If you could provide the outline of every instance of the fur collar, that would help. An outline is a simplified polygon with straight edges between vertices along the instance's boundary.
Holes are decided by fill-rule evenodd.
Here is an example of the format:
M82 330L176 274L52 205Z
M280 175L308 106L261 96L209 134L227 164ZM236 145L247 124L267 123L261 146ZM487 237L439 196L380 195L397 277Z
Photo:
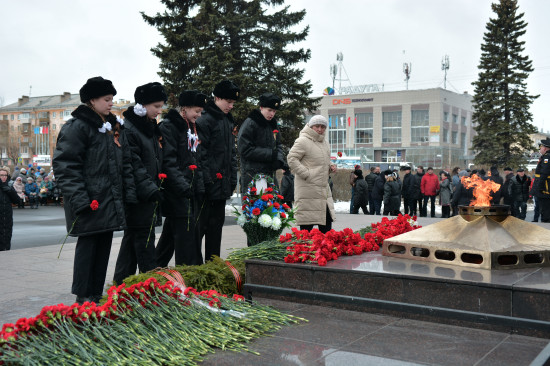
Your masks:
M127 119L140 131L144 134L149 137L153 137L157 131L157 125L156 121L151 120L145 116L139 116L134 113L133 106L131 106L124 113L123 111L123 116Z
M104 122L98 114L92 109L83 103L82 105L80 105L71 113L73 117L82 120L86 122L92 126L97 128L101 128L103 126ZM105 122L110 122L113 128L116 129L120 128L119 122L117 120L116 116L111 113L105 118Z
M275 118L269 121L264 117L259 109L255 109L249 114L248 118L252 119L253 120L258 124L261 126L268 126L273 129L277 129L277 122Z
M174 109L170 109L168 113L166 114L165 118L169 120L181 131L187 131L188 127L187 122L186 122L178 111Z
M321 142L325 140L325 134L319 134L306 124L300 133L300 136L304 136L311 140L312 140L316 142Z
M228 113L226 116L221 110L215 103L213 100L209 100L206 105L205 107L205 111L213 116L216 120L221 120L225 118L223 117L227 117L231 123L235 123L231 113Z

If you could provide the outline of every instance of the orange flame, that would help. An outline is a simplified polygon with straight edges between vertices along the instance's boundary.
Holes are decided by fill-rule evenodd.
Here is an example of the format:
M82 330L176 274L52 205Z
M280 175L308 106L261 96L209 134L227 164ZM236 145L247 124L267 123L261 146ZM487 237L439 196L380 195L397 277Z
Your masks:
M490 195L491 192L497 192L501 185L490 180L484 180L475 174L471 177L462 177L461 181L463 185L466 189L473 188L473 194L475 198L471 201L470 206L491 206L490 202L492 198Z

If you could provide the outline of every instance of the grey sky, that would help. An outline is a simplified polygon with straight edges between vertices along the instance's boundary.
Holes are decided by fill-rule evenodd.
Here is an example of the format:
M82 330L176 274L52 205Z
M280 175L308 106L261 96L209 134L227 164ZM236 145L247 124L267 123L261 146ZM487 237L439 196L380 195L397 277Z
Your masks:
M483 0L365 0L361 1L293 0L288 2L293 10L306 9L308 14L301 26L311 26L308 40L299 46L311 49L312 57L306 66L306 78L313 82L315 96L321 95L324 88L332 84L329 72L329 65L336 62L336 53L344 53L344 66L353 85L383 83L387 91L405 89L403 62L411 62L413 67L408 89L443 87L442 57L446 54L450 57L447 88L454 91L473 93L472 81L476 80L481 46L487 21L494 16L491 10L491 1ZM132 100L135 87L147 82L160 80L157 74L159 62L149 50L162 40L157 31L142 20L139 10L151 14L164 9L158 0L117 0L73 1L0 0L0 8L4 16L0 25L0 47L2 54L0 73L0 99L6 105L14 102L23 95L28 95L32 84L32 96L60 94L65 91L76 93L88 77L100 75L112 80L118 91L117 98ZM541 95L532 108L535 125L550 131L550 118L546 114L550 105L550 52L547 38L550 33L550 0L520 0L519 4L527 22L526 51L536 68L527 81L529 93Z

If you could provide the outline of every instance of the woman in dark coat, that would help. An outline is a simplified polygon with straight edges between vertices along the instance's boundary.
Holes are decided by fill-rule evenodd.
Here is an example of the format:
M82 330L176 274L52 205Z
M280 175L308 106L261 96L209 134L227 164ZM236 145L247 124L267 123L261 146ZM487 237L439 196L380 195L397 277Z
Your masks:
M2 167L0 170L0 251L10 250L11 246L11 241L13 226L13 215L12 204L19 204L20 199L14 188L9 186L8 182L10 181L10 170L6 167Z
M158 267L166 267L175 252L175 264L198 265L203 263L201 248L201 243L198 237L197 216L200 212L205 190L202 177L202 168L199 160L200 146L196 126L196 120L201 114L206 102L206 95L189 89L180 94L179 99L180 110L171 109L160 124L159 128L163 139L163 157L162 170L167 176L164 186L164 199L162 207L162 213L166 218L161 236L157 244L155 253Z
M64 124L59 134L53 160L53 166L58 184L64 196L64 206L67 228L70 235L78 237L75 252L72 291L77 297L77 302L93 301L98 302L102 295L114 231L122 230L126 227L125 210L125 203L133 204L137 202L132 172L130 151L123 135L121 135L122 125L110 111L116 91L111 82L98 76L88 80L80 90L80 97L83 104L72 112L73 117Z
M124 128L123 133L131 150L132 160L132 171L137 194L138 204L130 207L126 213L127 225L118 256L113 280L119 285L128 276L135 274L137 266L142 273L156 268L155 253L155 233L154 226L160 226L162 222L159 205L162 200L162 196L159 187L161 183L159 176L161 172L162 156L160 133L156 119L161 112L167 97L163 86L157 82L140 85L136 90L134 96L137 104L124 112Z
M386 176L386 181L384 185L384 194L383 196L384 206L383 215L389 215L396 216L400 214L401 198L401 188L400 184L397 180L397 173L392 173Z
M353 205L352 214L358 214L360 207L364 214L369 214L367 207L369 200L368 184L363 177L362 170L359 169L354 171L354 175L357 177L354 184L353 188L354 192L353 197Z
M452 201L452 206L468 206L474 198L473 195L473 188L466 189L461 181L453 194ZM469 176L469 172L463 170L458 173L460 178Z

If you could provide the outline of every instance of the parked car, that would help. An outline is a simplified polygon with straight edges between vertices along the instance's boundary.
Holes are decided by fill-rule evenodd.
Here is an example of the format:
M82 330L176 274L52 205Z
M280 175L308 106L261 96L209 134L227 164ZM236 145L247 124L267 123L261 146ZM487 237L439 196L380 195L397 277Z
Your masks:
M530 171L534 170L535 169L537 165L539 160L537 159L530 159L526 167L527 170Z

